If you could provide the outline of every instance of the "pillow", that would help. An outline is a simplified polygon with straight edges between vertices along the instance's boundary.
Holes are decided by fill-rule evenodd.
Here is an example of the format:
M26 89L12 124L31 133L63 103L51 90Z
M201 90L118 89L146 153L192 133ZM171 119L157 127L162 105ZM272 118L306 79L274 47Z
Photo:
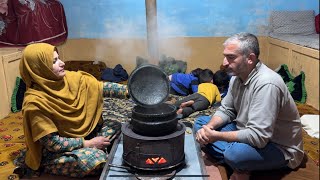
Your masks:
M301 73L292 80L286 83L287 86L291 95L296 102L303 103L303 104L306 103L307 95L306 89L305 86L305 75L303 71L301 71Z
M306 10L304 11L273 11L271 12L270 21L270 31L271 33L280 34L292 34L307 35L316 33L315 28L315 15L313 10Z
M286 83L292 80L293 79L295 78L293 77L288 69L288 68L286 64L282 64L280 67L275 70L282 78L284 81Z
M176 73L185 73L187 68L187 62L180 60L176 60L175 58L171 57L167 57L164 55L163 54L160 58L159 65L160 69L161 69L168 75L170 75Z
M16 80L15 88L14 89L11 98L11 111L15 113L21 111L22 107L23 100L24 98L24 94L26 90L26 85L23 80L19 77L17 77Z
M303 103L303 104L305 103L307 98L307 94L305 86L305 75L303 71L301 71L299 75L295 77L292 76L286 64L282 64L280 67L275 70L282 78L286 84L291 95L295 101L296 102Z
M111 82L115 82L117 83L122 82L128 80L128 74L126 70L121 66L123 65L117 64L114 69L110 68L106 68L103 72L101 78L102 80Z

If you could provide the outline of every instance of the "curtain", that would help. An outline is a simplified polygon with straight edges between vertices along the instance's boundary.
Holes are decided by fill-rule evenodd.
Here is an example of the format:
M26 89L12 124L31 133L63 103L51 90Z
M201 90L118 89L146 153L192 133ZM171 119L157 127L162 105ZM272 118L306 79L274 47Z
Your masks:
M66 19L64 9L62 4L57 0L0 0L0 47L11 46L25 46L32 43L39 42L44 42L49 43L55 45L59 44L65 41L68 35Z

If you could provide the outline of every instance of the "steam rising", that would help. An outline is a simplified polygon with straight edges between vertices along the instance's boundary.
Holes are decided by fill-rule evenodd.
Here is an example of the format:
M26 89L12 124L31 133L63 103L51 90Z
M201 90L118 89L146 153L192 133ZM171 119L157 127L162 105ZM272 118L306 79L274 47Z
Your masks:
M104 22L104 31L107 37L111 37L113 38L104 39L96 48L96 56L99 61L99 57L105 57L115 53L115 57L120 58L116 61L122 64L126 64L130 63L135 64L136 62L136 56L140 56L144 57L148 59L147 33L146 22L146 18L144 17L137 20L120 18L116 20L108 21ZM191 53L191 49L186 45L186 40L180 37L185 36L185 27L174 18L169 18L163 15L158 14L157 20L158 22L158 40L159 56L163 55L170 56L175 58L187 60ZM115 66L113 64L107 66ZM113 61L111 59L107 61Z

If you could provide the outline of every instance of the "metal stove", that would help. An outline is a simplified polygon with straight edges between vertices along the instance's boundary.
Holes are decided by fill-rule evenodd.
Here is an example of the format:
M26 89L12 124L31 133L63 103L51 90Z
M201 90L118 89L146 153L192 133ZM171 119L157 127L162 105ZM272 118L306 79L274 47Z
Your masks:
M209 177L206 172L204 163L201 157L201 153L199 144L195 141L195 137L192 126L191 122L182 122L185 126L184 141L184 155L185 155L183 163L180 164L172 168L161 170L154 171L142 170L134 168L125 163L122 156L124 151L123 146L123 134L117 140L116 138L115 143L109 155L108 162L105 166L99 180L113 179L120 180L133 180L142 179L146 180L151 179L157 180L168 179L180 180L184 179L197 180L205 180Z

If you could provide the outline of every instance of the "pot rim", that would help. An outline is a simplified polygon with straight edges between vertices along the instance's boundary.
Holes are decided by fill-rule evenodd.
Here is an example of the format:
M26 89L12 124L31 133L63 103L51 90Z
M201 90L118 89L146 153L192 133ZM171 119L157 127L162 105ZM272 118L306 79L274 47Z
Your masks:
M160 114L159 113L157 114L151 113L153 114L148 114L145 112L138 112L136 111L136 107L140 107L138 106L135 106L132 110L132 114L135 114L139 116L140 117L164 117L169 116L175 113L176 113L177 107L171 104L163 103L159 105L164 105L162 104L168 105L168 107L172 108L171 111L167 112L164 112ZM141 107L145 108L144 107L144 106L139 106ZM156 107L154 108L160 108L158 107L160 106Z

